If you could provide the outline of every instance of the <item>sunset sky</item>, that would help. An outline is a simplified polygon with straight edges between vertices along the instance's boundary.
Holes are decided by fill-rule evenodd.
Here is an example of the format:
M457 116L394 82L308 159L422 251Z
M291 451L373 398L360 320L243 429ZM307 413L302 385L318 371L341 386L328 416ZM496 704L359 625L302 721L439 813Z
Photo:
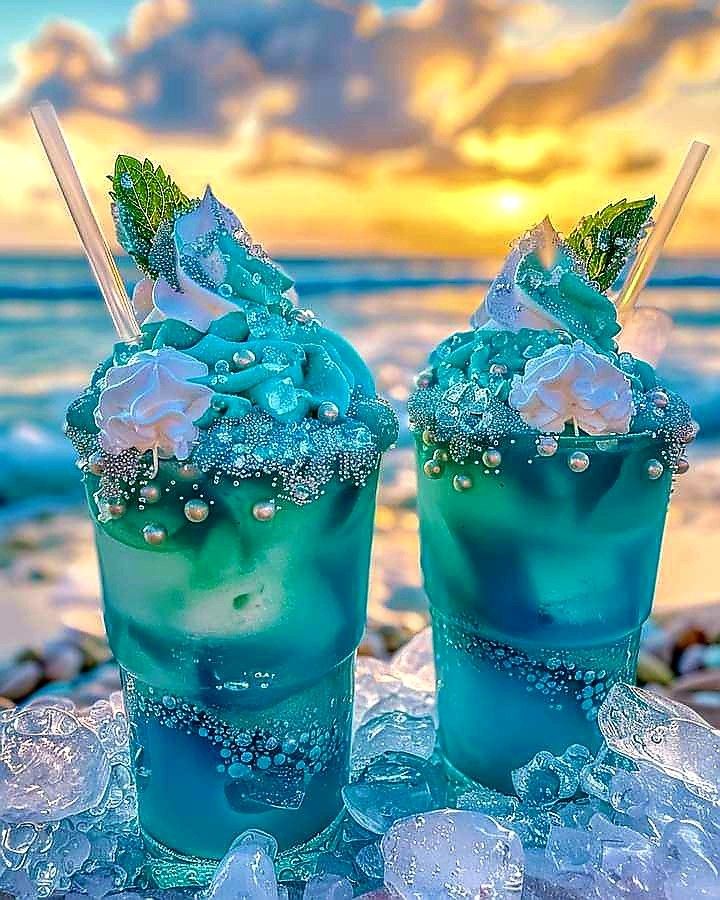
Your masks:
M46 96L55 103L96 206L108 226L105 178L118 152L149 156L172 173L185 192L195 196L209 180L218 195L237 211L257 238L275 253L336 254L374 253L481 256L501 252L510 239L548 213L559 228L568 228L581 215L622 196L665 195L692 137L716 146L674 234L670 248L677 253L720 253L720 6L703 0L444 0L364 2L357 0L63 0L3 0L0 36L0 155L4 176L0 204L0 248L8 249L75 248L74 235L27 115L29 104Z

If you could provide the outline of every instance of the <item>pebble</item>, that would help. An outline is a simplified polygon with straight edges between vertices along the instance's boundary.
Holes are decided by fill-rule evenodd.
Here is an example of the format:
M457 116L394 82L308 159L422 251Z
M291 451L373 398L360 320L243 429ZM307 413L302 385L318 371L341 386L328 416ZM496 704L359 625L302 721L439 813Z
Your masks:
M673 688L676 691L688 692L705 691L720 691L720 670L716 669L704 669L681 676L674 681Z
M30 659L17 662L6 669L0 678L0 695L10 700L16 701L24 699L37 688L43 678L43 668L37 660Z
M663 685L669 685L673 680L673 671L663 660L651 653L641 649L638 660L637 675L639 680L644 683L657 683Z
M49 643L44 647L43 660L45 677L50 681L68 681L74 678L79 674L85 663L85 656L81 648L71 642L62 640Z
M704 667L705 663L706 646L701 644L693 644L682 651L678 659L676 668L678 673L682 675L698 670Z

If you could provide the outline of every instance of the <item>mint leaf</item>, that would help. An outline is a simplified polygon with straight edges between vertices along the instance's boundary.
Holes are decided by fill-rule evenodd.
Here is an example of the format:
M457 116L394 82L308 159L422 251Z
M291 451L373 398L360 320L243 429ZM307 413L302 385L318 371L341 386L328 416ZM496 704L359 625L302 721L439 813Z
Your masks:
M625 199L609 205L592 215L583 218L566 239L566 243L583 263L590 279L603 291L609 290L629 257L634 251L648 223L649 216L655 204L654 196L643 200L629 201Z
M150 259L152 244L158 230L162 224L172 222L178 214L190 208L191 202L164 171L147 159L142 162L130 156L120 155L116 160L114 174L109 177L112 182L111 196L118 240L135 261L142 271L154 277L158 274Z

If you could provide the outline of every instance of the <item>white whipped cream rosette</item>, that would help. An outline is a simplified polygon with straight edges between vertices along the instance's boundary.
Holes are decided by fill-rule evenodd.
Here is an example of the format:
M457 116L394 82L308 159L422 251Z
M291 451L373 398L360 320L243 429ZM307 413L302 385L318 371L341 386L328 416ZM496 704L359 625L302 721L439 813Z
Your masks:
M106 452L116 455L129 448L135 448L141 451L151 450L165 457L187 458L199 434L195 423L209 408L213 393L209 387L194 383L190 380L208 375L207 365L175 349L165 348L140 352L131 357L126 364L108 369L95 414L95 421L100 431L100 444Z
M513 379L508 401L527 424L543 432L561 433L568 422L573 422L586 433L596 435L627 433L635 411L630 382L622 371L584 342L578 340L571 344L561 344L553 347L528 362L523 375L516 375Z

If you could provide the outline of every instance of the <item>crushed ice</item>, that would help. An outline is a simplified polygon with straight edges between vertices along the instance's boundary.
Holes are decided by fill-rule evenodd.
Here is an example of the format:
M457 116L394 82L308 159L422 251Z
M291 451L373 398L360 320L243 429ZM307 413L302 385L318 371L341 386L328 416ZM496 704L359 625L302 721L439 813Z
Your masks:
M51 897L133 900L236 900L334 900L399 898L494 898L498 900L549 900L556 897L607 900L679 900L720 897L720 734L686 706L626 684L612 688L598 718L605 742L597 755L575 744L558 757L543 751L512 775L516 796L506 796L470 782L448 781L438 758L435 738L432 652L429 629L410 642L390 663L359 659L352 778L344 790L345 813L330 839L304 856L304 876L288 875L273 838L256 830L238 836L207 886L157 890L149 886L136 816L136 796L130 773L127 723L120 693L79 711L69 701L50 696L0 714L0 891L22 900Z

